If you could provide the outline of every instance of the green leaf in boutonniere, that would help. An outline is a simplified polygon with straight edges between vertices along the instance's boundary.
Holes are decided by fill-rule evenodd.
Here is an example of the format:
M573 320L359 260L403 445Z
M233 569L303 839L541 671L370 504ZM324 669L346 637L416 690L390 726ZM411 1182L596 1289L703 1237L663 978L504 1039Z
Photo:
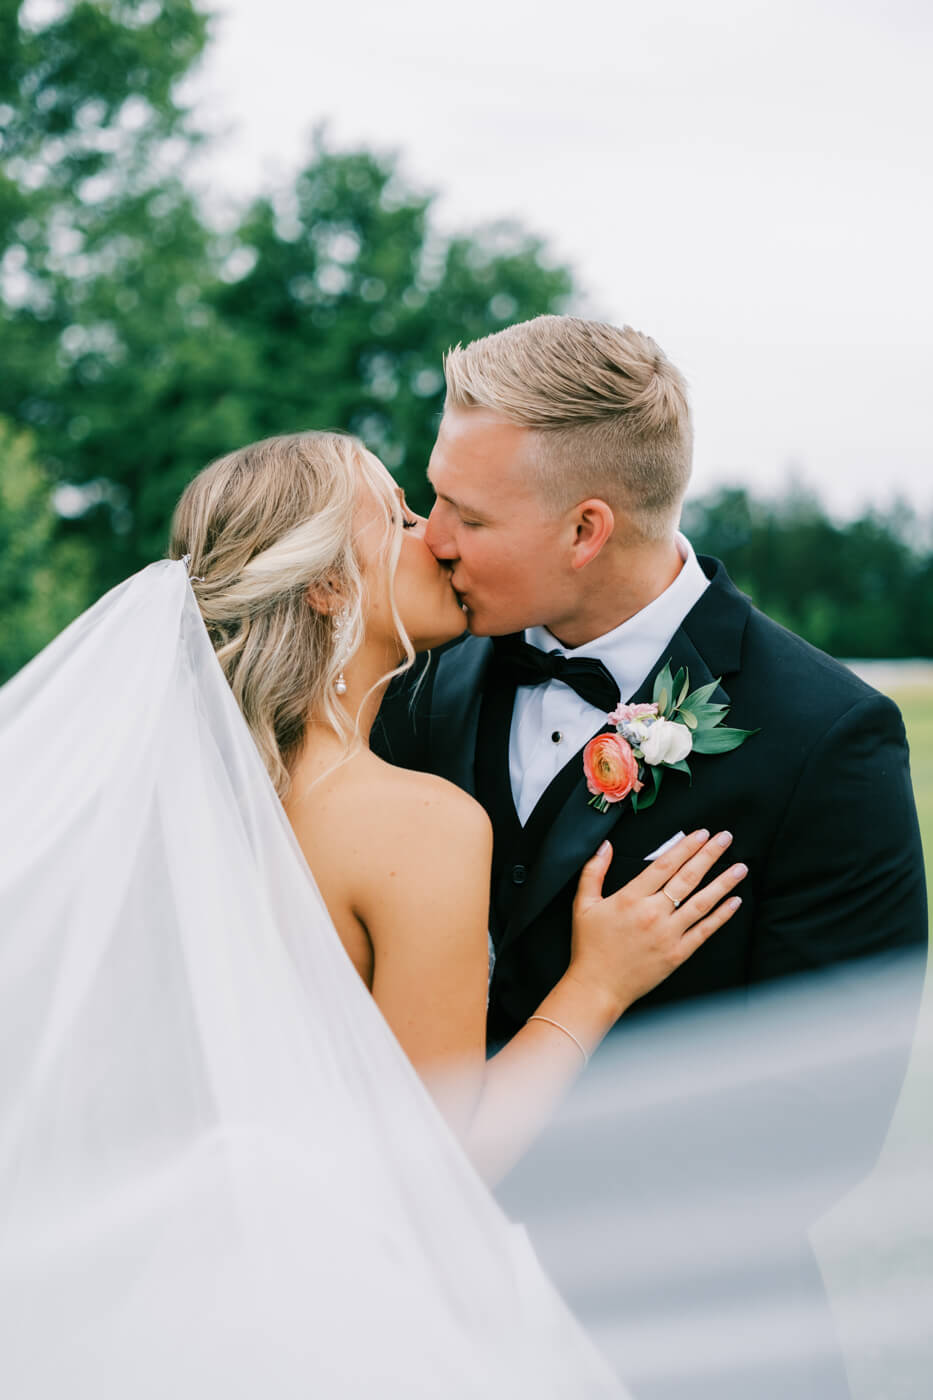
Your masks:
M697 732L694 737L693 752L700 754L714 754L727 752L739 746L749 737L759 731L711 725Z
M632 809L636 812L647 809L653 805L660 789L661 779L661 772L659 768L655 767L647 769L648 775L646 782L642 784L641 789L632 793Z
M656 677L652 697L653 701L657 706L657 714L661 716L666 715L674 695L675 681L668 661ZM682 682L685 678L683 668L678 673L678 681Z

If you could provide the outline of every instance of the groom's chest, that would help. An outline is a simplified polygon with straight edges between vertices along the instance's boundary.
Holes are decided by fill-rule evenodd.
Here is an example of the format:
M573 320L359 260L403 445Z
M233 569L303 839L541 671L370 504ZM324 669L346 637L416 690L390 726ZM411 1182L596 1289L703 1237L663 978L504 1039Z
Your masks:
M506 748L510 785L516 811L522 824L527 822L544 793L565 767L572 762L588 741L605 725L606 715L583 699L567 686L553 682L535 687L520 687L516 692L510 718L504 722L508 734L499 736L499 750Z
M730 858L760 866L760 847L774 812L761 802L761 785L742 751L694 758L692 779L679 771L666 771L654 806L636 812L628 798L601 814L590 805L581 752L594 734L608 729L594 710L579 728L561 731L562 745L554 740L554 731L541 726L525 743L516 744L516 710L514 696L487 694L481 698L477 718L471 787L492 820L494 834L491 921L497 943L515 936L556 899L563 905L572 898L580 870L605 838L612 842L613 858L606 884L607 894L629 881L679 836L704 827L712 831L728 829L736 835ZM515 774L516 756L536 766L537 793L533 803L521 809L523 773ZM551 718L543 705L538 715Z

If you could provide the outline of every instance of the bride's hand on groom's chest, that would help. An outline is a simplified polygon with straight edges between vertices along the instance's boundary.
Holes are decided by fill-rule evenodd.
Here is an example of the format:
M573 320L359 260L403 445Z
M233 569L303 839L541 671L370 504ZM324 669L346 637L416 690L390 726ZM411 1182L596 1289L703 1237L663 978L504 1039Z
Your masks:
M630 828L623 832L621 823L608 835L613 847L613 854L606 877L606 888L619 888L642 873L652 858L656 858L667 846L685 834L679 830L659 839L656 834L633 832ZM734 843L711 870L708 879L713 879L732 863L739 859L751 865L741 832L734 832ZM728 821L712 818L702 823L697 821L696 826L703 824L709 829L732 829ZM742 891L744 901L751 896L751 880Z

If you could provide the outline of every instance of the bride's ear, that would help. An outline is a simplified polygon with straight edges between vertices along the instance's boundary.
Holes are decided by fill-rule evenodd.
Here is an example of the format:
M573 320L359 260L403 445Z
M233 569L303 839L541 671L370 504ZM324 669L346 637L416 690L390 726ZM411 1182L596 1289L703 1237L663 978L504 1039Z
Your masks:
M322 581L313 583L308 587L305 597L310 607L315 611L326 616L336 614L344 607L345 602L336 577L330 577Z

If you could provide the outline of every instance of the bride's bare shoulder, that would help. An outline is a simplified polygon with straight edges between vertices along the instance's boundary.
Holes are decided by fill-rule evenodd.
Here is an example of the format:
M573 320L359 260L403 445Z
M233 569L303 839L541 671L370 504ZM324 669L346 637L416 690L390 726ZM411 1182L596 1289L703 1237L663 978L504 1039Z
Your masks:
M372 818L383 839L405 846L417 834L423 846L432 846L439 842L447 846L458 839L484 843L491 830L490 821L484 809L474 798L449 781L436 775L398 768L369 753L366 764L361 764L353 780L358 792L364 786L369 793Z
M427 857L454 858L459 844L462 858L467 850L473 858L483 859L491 842L491 826L487 814L475 799L445 779L430 774L403 769L390 765L369 751L359 753L306 789L299 778L286 805L292 823L301 835L304 828L317 844L339 844L357 854L365 850L369 868L396 858L417 862L422 868Z

